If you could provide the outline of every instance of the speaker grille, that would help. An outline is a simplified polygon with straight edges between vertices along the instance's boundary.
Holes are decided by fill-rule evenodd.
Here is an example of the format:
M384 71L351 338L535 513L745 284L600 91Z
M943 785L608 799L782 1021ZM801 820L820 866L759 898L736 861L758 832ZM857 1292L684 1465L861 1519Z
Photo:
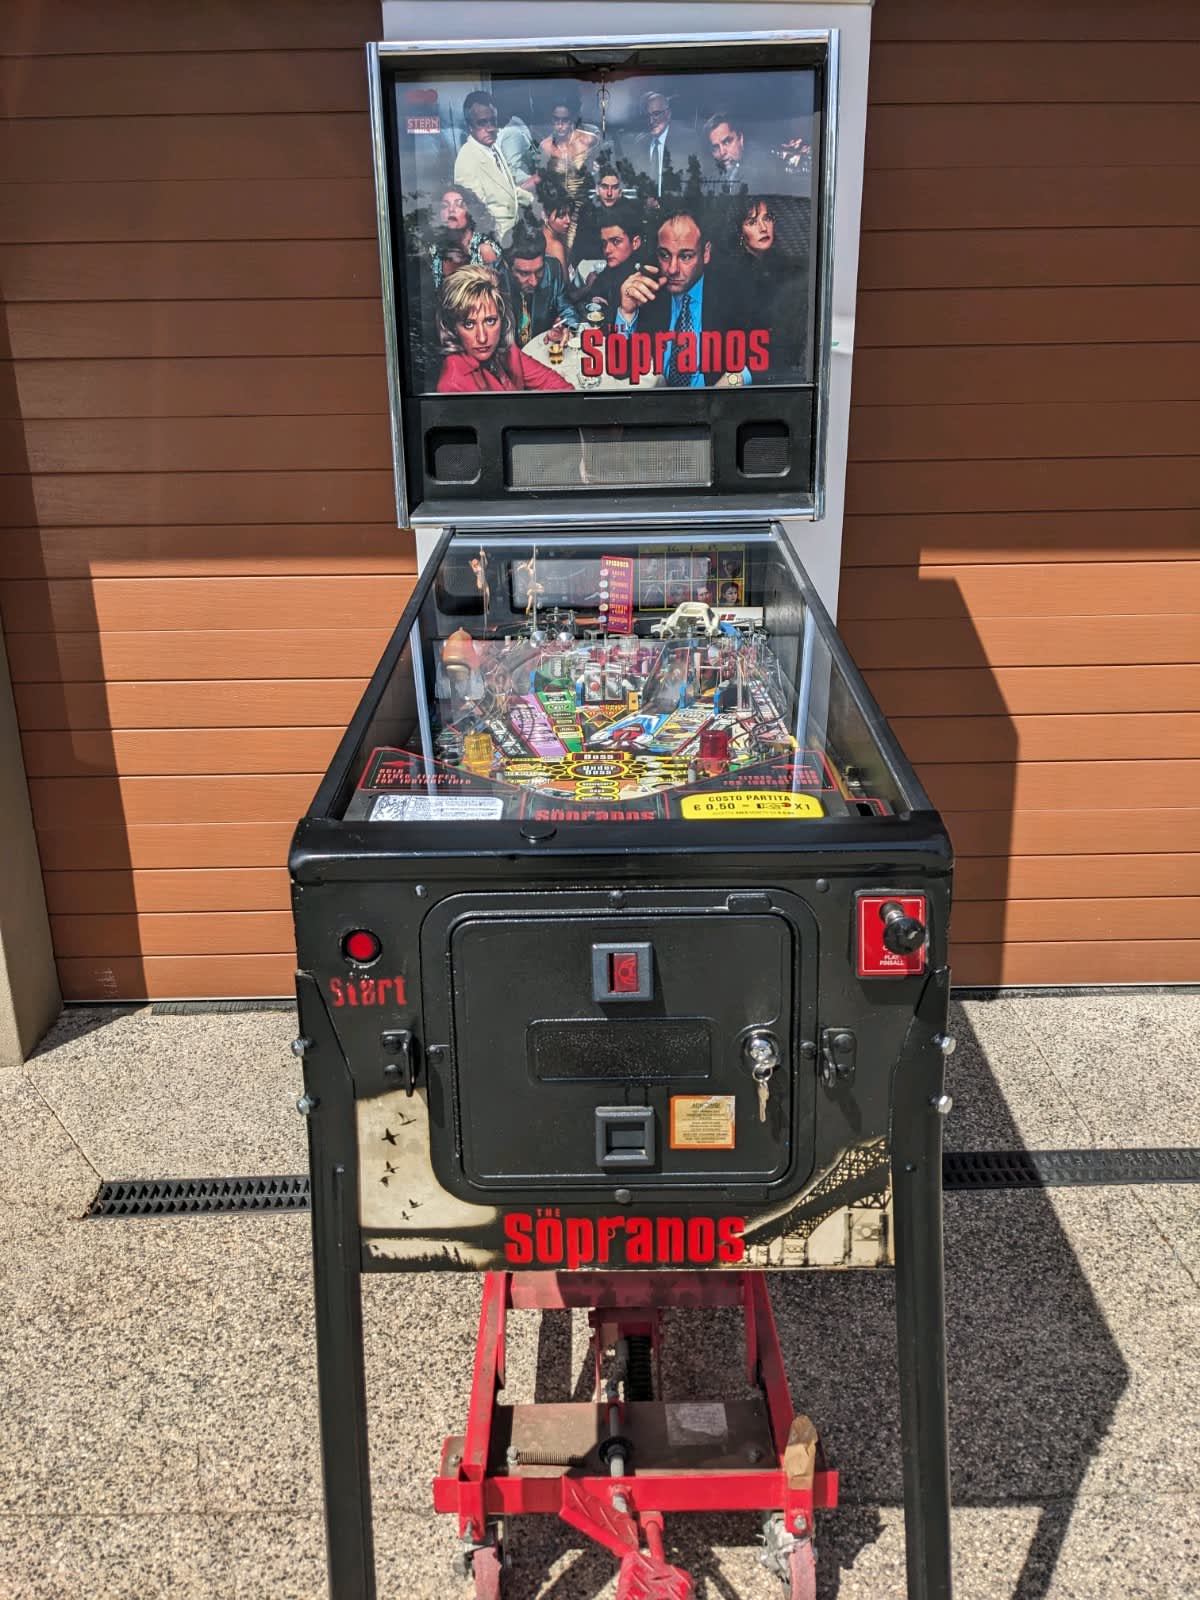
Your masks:
M747 422L738 429L737 454L739 471L745 476L780 476L786 474L790 465L790 431L784 422L773 420Z
M445 427L431 430L426 437L426 461L429 476L441 482L471 483L479 479L481 468L481 453L475 430L465 427Z
M605 488L706 487L712 482L712 452L709 431L706 426L638 427L618 426L508 430L505 437L508 486L514 489L543 489L591 491Z
M544 1081L617 1079L621 1080L702 1079L710 1076L712 1051L711 1023L705 1018L657 1019L605 1018L601 1020L538 1020L529 1025L527 1036L528 1052L534 1075Z

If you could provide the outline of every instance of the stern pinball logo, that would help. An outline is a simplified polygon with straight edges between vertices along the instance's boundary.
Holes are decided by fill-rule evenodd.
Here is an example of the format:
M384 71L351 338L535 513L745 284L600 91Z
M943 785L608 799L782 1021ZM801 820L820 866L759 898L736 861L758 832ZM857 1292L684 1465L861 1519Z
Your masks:
M546 1207L530 1212L509 1212L504 1217L505 1259L510 1266L564 1267L569 1271L613 1264L681 1266L734 1265L745 1259L744 1218L740 1217L615 1216L563 1216L559 1207Z

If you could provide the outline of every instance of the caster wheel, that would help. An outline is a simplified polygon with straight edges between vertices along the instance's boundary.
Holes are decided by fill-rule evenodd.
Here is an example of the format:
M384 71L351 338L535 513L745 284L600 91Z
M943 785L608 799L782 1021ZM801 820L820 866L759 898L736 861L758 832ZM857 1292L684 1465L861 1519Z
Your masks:
M502 1572L503 1568L502 1553L496 1544L487 1544L475 1550L472 1561L475 1600L502 1600Z
M816 1600L816 1562L815 1551L810 1538L794 1544L789 1556L789 1600Z

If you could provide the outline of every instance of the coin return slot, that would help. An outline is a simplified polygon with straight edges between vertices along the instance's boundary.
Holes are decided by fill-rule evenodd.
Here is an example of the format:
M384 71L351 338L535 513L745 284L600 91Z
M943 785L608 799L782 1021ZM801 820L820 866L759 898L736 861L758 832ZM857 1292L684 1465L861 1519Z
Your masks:
M595 1108L596 1164L605 1170L616 1171L651 1168L655 1160L655 1113L652 1107L618 1106Z

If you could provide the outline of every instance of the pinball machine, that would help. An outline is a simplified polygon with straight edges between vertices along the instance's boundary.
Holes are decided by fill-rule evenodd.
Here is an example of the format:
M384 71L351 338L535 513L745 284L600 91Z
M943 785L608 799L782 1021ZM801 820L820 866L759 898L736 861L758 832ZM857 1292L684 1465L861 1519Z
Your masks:
M814 1425L793 1411L766 1288L766 1270L896 1270L910 1600L950 1596L941 1233L941 1152L952 854L946 831L848 653L797 550L787 517L821 517L823 456L836 34L724 40L717 72L710 41L632 40L625 49L493 41L485 62L445 45L371 49L400 518L425 527L428 553L414 591L291 847L300 1026L311 1156L320 1398L333 1600L375 1595L359 1279L363 1272L484 1272L487 1283L468 1428L446 1440L434 1489L437 1509L456 1513L477 1595L501 1593L504 1519L550 1511L608 1546L622 1563L618 1595L690 1595L690 1580L663 1557L663 1511L735 1508L762 1511L768 1563L797 1598L814 1594L813 1512L836 1503L837 1480ZM586 385L586 314L521 341L523 255L470 276L472 318L448 331L459 267L431 291L425 217L478 124L486 133L504 110L573 103L592 95L613 154L593 156L593 178L612 168L639 205L638 247L657 236L660 275L629 267L673 303L659 372L651 339L644 394L612 371L615 336L632 362L637 312L599 336L601 383ZM755 384L748 334L716 357L732 383L671 383L689 282L670 288L682 205L712 235L762 194L658 196L619 151L635 148L637 108L664 82L694 131L772 88L770 212L794 224L793 371ZM662 1316L714 1303L742 1307L752 1396L698 1441L660 1394ZM539 1418L500 1403L506 1309L568 1305L591 1311L598 1374L594 1401ZM438 388L433 371L461 373L477 334L484 377L569 366L562 388ZM717 303L710 253L698 275L697 322ZM812 164L795 184L787 161L803 145ZM466 103L465 126L447 128L446 109Z

